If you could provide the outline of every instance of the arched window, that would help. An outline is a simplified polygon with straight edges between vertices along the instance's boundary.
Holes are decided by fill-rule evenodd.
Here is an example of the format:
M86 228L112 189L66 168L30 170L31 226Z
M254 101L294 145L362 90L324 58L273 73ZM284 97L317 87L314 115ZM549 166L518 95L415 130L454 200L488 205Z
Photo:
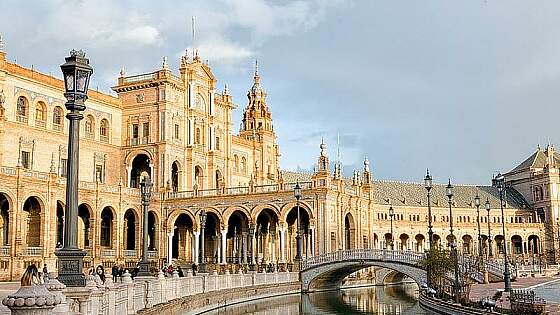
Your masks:
M54 108L53 115L53 129L60 131L62 131L63 125L63 111L61 107L58 106Z
M94 132L94 119L92 115L88 115L85 122L85 129L86 137L91 138L93 138Z
M218 137L216 137L215 144L215 148L216 150L220 150L220 138Z
M244 174L246 174L247 170L247 165L246 158L244 157L242 157L241 162L241 172Z
M28 101L25 97L21 96L17 98L17 113L16 111L17 116L17 120L18 122L27 123L28 119Z
M233 169L234 173L237 173L239 170L239 159L237 155L234 155L234 162Z
M200 144L201 142L201 135L200 128L196 128L195 135L195 144Z
M36 107L35 120L38 121L44 122L46 119L46 107L45 103L40 101L40 102L37 103Z
M102 141L108 142L109 138L109 122L105 119L103 119L100 124L100 137Z

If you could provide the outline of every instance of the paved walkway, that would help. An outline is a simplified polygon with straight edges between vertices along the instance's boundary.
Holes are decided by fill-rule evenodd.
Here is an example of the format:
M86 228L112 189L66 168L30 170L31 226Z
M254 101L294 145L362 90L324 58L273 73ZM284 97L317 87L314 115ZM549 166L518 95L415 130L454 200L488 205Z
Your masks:
M471 287L470 296L469 296L472 301L477 301L485 297L492 297L500 289L504 290L504 282L496 282L498 283L482 284L475 284ZM536 286L540 286L552 281L557 281L559 277L528 277L526 278L518 278L516 281L512 282L512 289L531 289ZM547 302L546 310L548 311L550 315L560 315L560 305L553 303ZM502 306L509 307L509 302L502 298L502 303L498 302L498 306Z
M10 310L5 306L1 304L1 300L2 300L10 294L15 292L19 289L20 285L20 281L16 282L0 282L0 315L6 315L11 314Z

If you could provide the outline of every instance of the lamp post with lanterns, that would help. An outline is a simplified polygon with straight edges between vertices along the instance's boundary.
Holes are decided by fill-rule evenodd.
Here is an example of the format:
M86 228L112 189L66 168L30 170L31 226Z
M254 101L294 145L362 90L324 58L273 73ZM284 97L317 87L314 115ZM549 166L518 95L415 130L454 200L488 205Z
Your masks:
M297 182L295 187L294 188L294 196L296 199L297 214L296 241L296 245L297 249L296 253L295 260L300 261L302 258L302 246L301 225L300 208L299 203L302 195L301 193L301 189L299 185L299 182Z
M459 280L458 254L457 249L457 244L456 239L453 233L453 227L452 204L452 199L454 194L453 191L454 187L451 184L450 179L446 189L446 194L448 198L449 210L449 215L451 244L450 244L453 263L454 263L454 275L453 292L453 296L456 302L460 301L459 300L460 287Z
M79 142L80 120L84 118L82 112L86 109L85 102L88 98L87 93L91 75L93 70L83 51L72 50L69 57L64 58L66 62L60 67L63 73L65 91L64 95L67 100L65 106L68 111L66 117L69 121L68 150L66 188L66 205L64 213L65 220L63 238L63 247L55 251L58 261L58 279L69 287L85 287L85 277L82 272L83 266L83 258L87 253L78 248L77 244L78 232L78 179L79 157Z
M509 268L508 254L507 249L507 241L505 228L504 205L504 193L505 187L504 183L505 179L499 172L493 180L493 184L497 187L499 193L500 199L500 205L502 226L503 238L504 262L504 292L511 292L511 276Z
M142 239L143 243L142 250L142 258L138 265L139 271L137 276L150 276L149 265L147 256L148 248L148 217L149 205L153 186L149 176L145 175L140 183L140 188L142 200L143 214L143 224Z
M395 214L394 215L394 210L391 205L389 209L390 224L390 228L391 236L390 243L391 249L393 252L394 248L394 243L393 226L393 218Z
M201 209L199 213L200 225L200 245L199 266L199 272L202 273L206 273L206 269L205 248L205 226L207 218L207 215L204 209Z
M488 258L489 260L492 259L493 254L492 251L492 238L491 233L490 216L490 212L491 208L490 203L488 197L485 204L485 205L487 212L487 217L488 237Z
M433 239L433 231L431 207L431 197L432 181L432 177L429 173L428 168L424 179L425 187L427 191L427 195L428 217L428 228L429 244L429 248L428 257L432 257ZM429 265L427 269L427 282L428 287L431 287L431 265Z

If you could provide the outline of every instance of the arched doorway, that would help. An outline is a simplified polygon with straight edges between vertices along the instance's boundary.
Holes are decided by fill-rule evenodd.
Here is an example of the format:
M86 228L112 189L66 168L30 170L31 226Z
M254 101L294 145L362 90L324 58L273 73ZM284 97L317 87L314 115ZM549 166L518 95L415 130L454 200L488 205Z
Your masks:
M539 249L539 237L536 235L530 235L528 238L528 252L531 254L539 254L540 250Z
M417 234L415 237L415 251L420 252L422 252L424 249L425 238L424 235L420 234Z
M220 253L219 249L219 245L221 242L221 235L220 222L219 218L215 213L207 211L206 214L206 218L205 229L203 238L204 242L204 251L203 255L205 262L210 263L218 263Z
M309 234L309 226L310 220L309 215L306 209L300 206L299 208L300 214L301 223L298 224L298 208L294 207L289 211L286 217L286 222L288 225L288 239L287 237L288 252L287 253L289 261L293 261L295 259L297 252L297 243L296 239L298 226L301 228L302 254L304 259L306 251L306 241Z
M56 212L56 243L57 247L62 247L63 243L64 223L64 206L61 201L57 201Z
M25 233L21 233L26 236L25 244L29 247L37 247L41 246L41 211L42 213L41 205L39 201L36 197L30 197L24 202L23 211L23 221L27 223L24 224L25 228Z
M446 239L447 245L446 245L449 249L453 245L457 246L456 241L456 237L454 235L448 234L450 235L447 235Z
M462 237L463 248L462 249L463 253L470 254L474 253L473 252L472 250L473 248L473 238L469 235L467 234Z
M379 241L378 236L376 233L374 233L373 238L373 248L376 249L380 249L379 245Z
M78 236L79 234L78 241L78 248L86 248L90 247L90 211L89 207L85 204L80 204L78 208Z
M497 254L504 254L504 237L501 235L496 235L495 238L495 242L496 250Z
M277 233L278 218L275 212L270 209L264 209L257 215L256 225L256 249L257 263L267 263L271 262L276 263L277 255L276 243L278 245L278 240L276 239Z
M399 249L402 251L408 250L408 242L409 238L408 234L401 234L399 238L400 240L400 244Z
M112 249L114 244L113 240L114 238L113 234L114 230L114 217L112 208L108 207L104 207L101 213L100 236L100 246Z
M199 166L195 166L194 177L194 183L197 187L198 190L203 189L203 171L201 167Z
M185 213L181 213L175 220L173 227L174 231L172 241L172 258L187 262L192 262L194 257L193 256L193 222L190 216Z
M177 192L179 189L179 166L177 161L176 161L172 163L171 182L173 192Z
M9 243L9 215L10 205L9 201L5 195L1 193L0 194L0 234L1 240L0 240L2 245L8 245Z
M356 239L355 231L356 231L353 217L351 213L347 213L345 217L345 223L344 244L344 249L352 249L356 247L355 244L355 237Z
M215 187L216 189L220 189L222 186L222 181L223 181L221 172L218 170L216 170L215 175Z
M386 233L384 237L385 241L385 245L384 248L387 249L392 250L394 249L393 238L392 234L390 233Z
M440 248L441 246L441 237L437 234L433 234L432 239L434 248Z
M152 251L156 250L157 246L157 239L156 235L158 235L157 232L157 218L154 212L149 210L148 215L148 251Z
M520 255L523 254L523 241L521 236L517 235L513 235L511 238L512 254Z
M151 172L150 161L149 157L145 154L139 154L133 159L130 174L130 187L135 188L139 188L140 181L142 172L145 172L151 176Z
M230 216L228 220L228 230L226 235L227 241L227 249L226 253L227 257L227 262L236 264L241 263L245 264L248 263L248 253L249 249L248 234L249 219L245 213L239 210L235 210Z
M128 209L124 215L124 226L123 224L124 232L123 230L125 250L136 250L137 235L138 225L138 219L136 213L133 209Z

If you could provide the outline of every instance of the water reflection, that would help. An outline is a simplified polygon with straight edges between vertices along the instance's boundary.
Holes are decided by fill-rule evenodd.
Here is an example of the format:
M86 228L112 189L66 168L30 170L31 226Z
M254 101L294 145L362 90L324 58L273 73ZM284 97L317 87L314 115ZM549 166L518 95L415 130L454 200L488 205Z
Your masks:
M271 315L276 314L280 315L313 314L329 315L342 314L381 314L385 315L402 314L426 314L418 304L418 287L414 284L405 284L386 287L374 287L347 289L336 291L320 292L300 295L298 294L266 299L235 305L205 313L211 315L231 315L248 314Z

